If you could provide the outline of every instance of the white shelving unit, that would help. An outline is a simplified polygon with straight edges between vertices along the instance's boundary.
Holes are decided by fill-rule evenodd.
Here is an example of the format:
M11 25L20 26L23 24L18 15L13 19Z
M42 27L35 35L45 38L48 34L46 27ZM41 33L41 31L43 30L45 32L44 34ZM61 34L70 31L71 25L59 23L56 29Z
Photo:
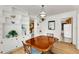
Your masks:
M28 13L24 13L20 11L20 14L19 12L14 14L17 16L15 18L11 18L10 15L13 13L6 12L4 17L2 19L6 20L4 21L6 22L2 21L2 23L0 20L0 53L6 53L12 51L12 50L22 46L22 42L20 41L24 41L30 38L31 37L27 35L29 35L29 18ZM17 36L19 37L10 38L6 38L6 34L11 30L16 30L19 35ZM26 35L22 35L22 30L21 25L24 24L26 29ZM15 23L12 23L13 22Z

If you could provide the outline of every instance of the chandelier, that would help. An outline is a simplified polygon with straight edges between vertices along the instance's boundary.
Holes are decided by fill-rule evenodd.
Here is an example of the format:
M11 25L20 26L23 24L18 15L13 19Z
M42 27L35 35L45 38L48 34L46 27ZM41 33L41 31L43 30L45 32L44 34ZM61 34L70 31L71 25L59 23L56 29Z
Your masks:
M44 7L44 5L40 6L43 8L41 8L40 17L43 22L44 21L46 17L46 13Z

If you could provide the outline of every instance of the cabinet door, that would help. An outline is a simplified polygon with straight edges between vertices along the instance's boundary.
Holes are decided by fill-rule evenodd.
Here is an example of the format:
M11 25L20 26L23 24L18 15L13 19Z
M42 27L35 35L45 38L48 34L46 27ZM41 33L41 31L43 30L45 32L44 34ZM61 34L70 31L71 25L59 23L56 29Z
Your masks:
M67 42L71 42L72 40L72 36L71 33L72 35L71 30L72 30L71 27L72 27L71 24L65 24L64 27L64 41Z
M3 47L3 52L6 53L11 51L16 48L16 44L17 46L16 41L15 39L4 39L3 42L4 42Z
M3 36L3 27L2 26L4 25L0 24L0 53L3 53L3 38L2 40Z
M3 36L3 27L2 26L4 25L0 24L0 40L2 40Z
M16 48L22 47L23 46L22 42L20 38L19 38L17 39L16 40Z
M0 54L4 53L3 52L3 44L0 43Z
M64 27L64 37L71 38L71 24L65 24Z

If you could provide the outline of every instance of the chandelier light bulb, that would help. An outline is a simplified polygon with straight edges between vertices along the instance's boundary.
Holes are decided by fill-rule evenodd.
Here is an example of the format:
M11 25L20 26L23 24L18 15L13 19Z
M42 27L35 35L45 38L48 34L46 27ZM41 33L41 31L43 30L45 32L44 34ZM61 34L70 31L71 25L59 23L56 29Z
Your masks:
M44 5L42 5L42 9L40 13L40 18L43 20L41 21L45 20L46 14L46 12L44 10Z

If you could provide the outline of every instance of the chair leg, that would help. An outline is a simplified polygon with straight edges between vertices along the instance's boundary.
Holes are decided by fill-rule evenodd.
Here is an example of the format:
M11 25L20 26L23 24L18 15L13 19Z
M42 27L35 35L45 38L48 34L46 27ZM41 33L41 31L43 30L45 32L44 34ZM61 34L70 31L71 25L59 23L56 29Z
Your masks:
M25 44L22 40L22 42L24 50L25 53L30 54L31 54L31 50L32 50L30 45Z
M50 49L49 52L50 54L54 54Z
M31 46L27 45L26 48L26 52L29 54L31 54L31 49L32 51Z
M46 52L42 51L41 54L46 54Z

